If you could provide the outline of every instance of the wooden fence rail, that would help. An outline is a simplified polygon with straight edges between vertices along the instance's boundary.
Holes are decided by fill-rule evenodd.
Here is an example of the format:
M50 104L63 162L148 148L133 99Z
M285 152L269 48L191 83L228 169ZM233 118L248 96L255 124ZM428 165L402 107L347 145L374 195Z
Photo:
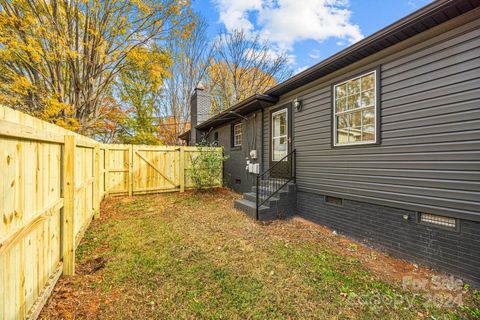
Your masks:
M222 152L220 148L200 149L195 147L151 146L104 144L9 108L0 106L0 319L36 319L61 274L73 275L75 271L75 250L93 218L100 216L100 203L106 195L137 195L149 193L180 191L194 187L188 173L193 158L201 152ZM223 182L219 171L218 186Z

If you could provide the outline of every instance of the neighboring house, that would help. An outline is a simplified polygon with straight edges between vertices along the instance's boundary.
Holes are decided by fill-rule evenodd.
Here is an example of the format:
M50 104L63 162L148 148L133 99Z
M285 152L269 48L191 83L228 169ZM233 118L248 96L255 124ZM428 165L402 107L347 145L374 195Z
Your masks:
M460 277L480 287L480 0L445 1L434 2L261 94L247 99L209 119L193 119L189 140L193 145L202 135L211 142L216 140L230 157L225 163L225 176L233 190L245 192L244 199L235 202L236 207L261 220L297 215L404 258L435 267ZM208 98L203 91L197 91L192 100L192 113L200 95L206 100L202 115L208 114ZM247 172L247 161L259 165L249 165L250 171L259 171L260 175Z

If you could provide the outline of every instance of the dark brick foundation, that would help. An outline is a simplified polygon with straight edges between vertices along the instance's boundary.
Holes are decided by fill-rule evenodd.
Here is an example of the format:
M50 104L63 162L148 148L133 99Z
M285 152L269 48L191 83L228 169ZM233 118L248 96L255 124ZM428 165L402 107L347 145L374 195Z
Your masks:
M421 264L429 266L460 278L475 287L480 287L480 222L458 220L460 230L448 230L435 226L429 226L418 222L417 213L410 211L343 199L343 207L327 203L324 196L305 192L297 192L297 214L306 219L328 227L338 232L396 256ZM405 214L410 216L409 220L404 219Z

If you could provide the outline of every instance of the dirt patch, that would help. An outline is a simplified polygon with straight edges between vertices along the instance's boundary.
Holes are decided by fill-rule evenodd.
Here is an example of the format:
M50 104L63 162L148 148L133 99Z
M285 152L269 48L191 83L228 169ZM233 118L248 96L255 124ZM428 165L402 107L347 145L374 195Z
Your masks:
M40 316L40 319L65 319L88 318L95 318L98 312L99 307L104 299L99 292L96 292L88 287L87 283L91 283L102 280L99 276L94 279L88 276L82 276L83 285L78 283L78 276L72 277L68 277L62 276L55 288L52 295L43 310Z
M95 273L101 269L105 268L106 259L103 257L98 257L89 260L82 264L77 268L76 273L79 275L90 275Z

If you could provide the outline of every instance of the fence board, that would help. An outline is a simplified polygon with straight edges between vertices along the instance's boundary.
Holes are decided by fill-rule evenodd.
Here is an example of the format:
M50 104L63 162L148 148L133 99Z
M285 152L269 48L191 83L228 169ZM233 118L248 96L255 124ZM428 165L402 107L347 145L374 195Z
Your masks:
M179 191L193 187L189 172L192 158L199 154L199 149L194 147L141 146L133 145L107 145L6 107L0 106L0 222L0 319L15 319L36 318L63 269L64 274L74 274L74 252L93 217L99 211L100 203L106 195L138 195L148 193ZM201 149L205 152L221 152L221 148ZM72 138L76 143L72 146L69 142Z

